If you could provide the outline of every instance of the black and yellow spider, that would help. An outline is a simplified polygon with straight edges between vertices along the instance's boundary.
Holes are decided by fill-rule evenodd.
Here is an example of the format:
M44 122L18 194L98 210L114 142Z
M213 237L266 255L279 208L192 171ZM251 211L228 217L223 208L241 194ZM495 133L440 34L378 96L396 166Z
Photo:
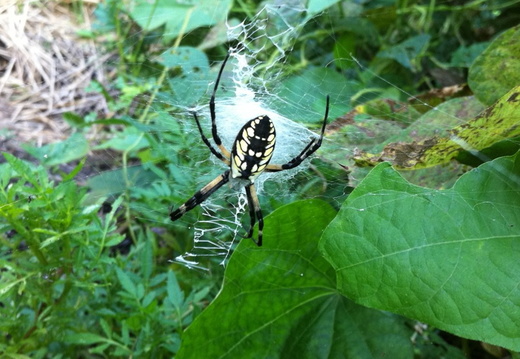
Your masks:
M270 118L264 114L247 122L238 133L234 142L231 152L226 149L217 133L215 107L215 95L226 63L229 57L228 53L219 71L210 101L210 111L212 127L212 137L220 152L212 145L204 134L196 113L192 112L203 142L215 156L229 166L231 167L209 183L196 193L180 207L169 214L172 221L179 219L187 212L203 202L222 186L230 180L238 179L245 180L245 188L250 212L251 226L247 237L252 239L254 224L258 218L258 241L254 241L258 246L262 246L263 217L253 181L263 172L275 172L290 169L298 166L321 146L329 110L329 97L327 95L325 115L319 138L315 138L302 150L300 154L283 165L269 164L274 151L276 139L276 134L274 126Z

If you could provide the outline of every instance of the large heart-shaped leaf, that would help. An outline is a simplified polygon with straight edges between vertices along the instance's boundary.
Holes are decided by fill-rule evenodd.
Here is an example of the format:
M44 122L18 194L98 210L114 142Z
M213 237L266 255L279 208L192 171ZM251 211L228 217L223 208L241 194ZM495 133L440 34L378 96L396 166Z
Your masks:
M321 243L321 250L337 270L339 290L359 304L394 312L422 321L460 336L480 340L515 350L520 350L520 227L520 159L516 155L491 161L463 175L450 190L431 190L411 185L387 164L379 164L351 194L326 232Z
M226 270L223 288L215 300L193 323L182 337L183 342L178 358L371 358L377 357L396 358L412 358L413 354L410 338L411 331L403 325L403 319L391 314L361 307L337 293L334 270L318 251L317 244L323 230L335 215L335 211L326 203L314 200L298 202L281 208L266 218L263 246L259 248L249 240L242 241L232 256Z

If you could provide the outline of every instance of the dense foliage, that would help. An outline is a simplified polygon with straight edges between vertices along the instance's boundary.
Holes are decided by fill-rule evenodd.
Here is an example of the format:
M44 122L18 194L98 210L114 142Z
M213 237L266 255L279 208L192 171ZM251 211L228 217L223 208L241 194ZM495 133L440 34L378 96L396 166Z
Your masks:
M166 0L126 2L108 0L97 5L96 22L87 34L113 59L105 65L115 69L116 77L110 85L92 80L91 90L103 93L112 113L65 114L74 132L67 140L41 147L25 145L34 161L26 161L4 152L0 170L1 356L8 358L200 357L405 358L519 357L520 345L518 274L520 270L520 158L516 154L519 148L520 94L520 4L514 1L307 1L299 14L299 36L283 44L288 55L278 64L271 55L277 51L273 44L258 44L257 60L282 72L282 80L271 88L283 102L271 102L280 113L311 126L321 120L302 110L302 106L321 114L326 93L331 95L332 107L327 140L311 167L287 183L266 184L266 190L285 195L261 202L267 216L262 249L250 241L241 241L223 270L214 256L203 260L204 271L193 270L171 260L192 248L193 231L185 224L196 222L201 213L193 210L180 224L168 221L168 208L183 201L216 172L186 107L208 102L207 88L217 74L209 59L219 61L238 40L229 41L225 27L256 20L266 4L253 1L194 1L188 5ZM103 170L93 168L95 153L110 153L111 163ZM87 140L86 133L96 125L106 130L96 143ZM89 172L86 183L78 183L79 174ZM219 240L229 240L230 233L215 233ZM302 93L311 95L300 107Z

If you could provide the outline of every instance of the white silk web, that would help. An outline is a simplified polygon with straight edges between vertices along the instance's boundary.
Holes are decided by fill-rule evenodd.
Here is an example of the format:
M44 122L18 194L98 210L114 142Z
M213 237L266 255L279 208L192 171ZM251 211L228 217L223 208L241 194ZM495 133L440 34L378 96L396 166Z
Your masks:
M228 39L237 44L230 49L230 58L226 66L223 77L231 77L232 90L224 91L226 79L221 79L221 85L216 94L216 121L219 134L226 148L230 149L239 129L249 120L260 115L268 115L274 123L277 136L276 146L271 163L284 163L297 156L306 145L317 135L303 126L271 109L273 102L284 102L273 89L282 81L283 71L282 65L287 55L291 50L305 21L305 9L301 1L292 1L279 5L268 4L254 17L253 21L228 27ZM225 263L233 248L247 232L249 224L247 201L242 183L232 183L218 191L201 205L203 210L199 219L194 225L194 246L190 251L174 258L175 260L189 267L201 268L198 257L217 257L221 265ZM285 182L302 170L307 169L309 164L307 160L295 169L276 173L264 173L254 181L260 198L271 195L263 190L265 181ZM206 104L194 109L203 119L203 127L209 137L209 105ZM325 108L312 114L316 119L323 119ZM224 168L219 160L211 157L217 168ZM215 82L207 84L211 92ZM225 198L226 206L221 206L222 198ZM285 196L277 191L276 196ZM302 105L301 110L306 111Z

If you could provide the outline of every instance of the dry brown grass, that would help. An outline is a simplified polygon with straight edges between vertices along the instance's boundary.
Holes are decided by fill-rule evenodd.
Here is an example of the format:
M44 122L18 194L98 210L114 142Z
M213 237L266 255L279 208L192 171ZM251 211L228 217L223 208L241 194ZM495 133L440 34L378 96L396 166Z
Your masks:
M81 28L90 29L94 1L84 3L81 16L74 12L66 3L54 1L0 0L0 148L6 150L6 140L10 139L10 147L28 142L40 145L64 139L70 134L70 128L62 118L62 114L69 111L82 114L92 111L107 113L106 104L102 96L96 93L87 93L85 89L93 78L105 84L108 80L103 65L109 55L98 52L93 41L79 38L75 32ZM78 17L82 17L82 24L77 22Z

